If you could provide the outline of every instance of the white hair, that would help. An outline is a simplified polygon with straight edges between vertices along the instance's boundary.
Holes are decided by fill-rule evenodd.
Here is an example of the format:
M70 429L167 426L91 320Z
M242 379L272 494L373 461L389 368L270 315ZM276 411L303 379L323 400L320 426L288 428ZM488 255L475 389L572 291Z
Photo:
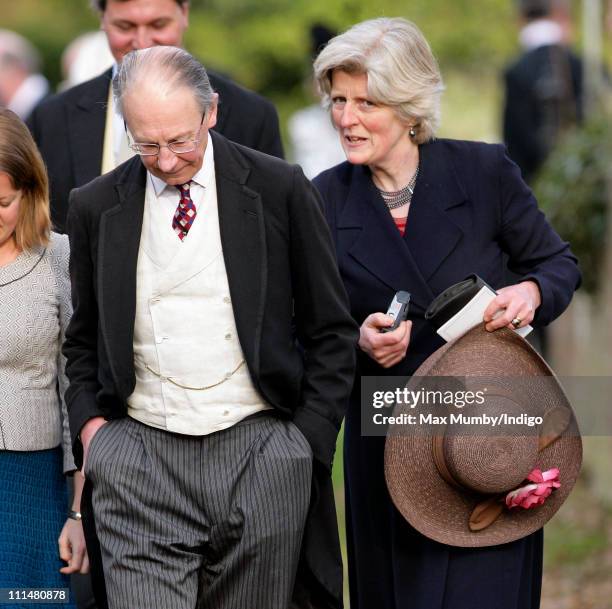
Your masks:
M10 30L0 29L0 64L16 66L29 74L33 74L39 71L41 62L39 53L33 45L24 37Z
M207 114L213 102L214 93L205 69L202 64L186 51L177 47L165 46L157 46L149 48L133 51L125 55L113 80L113 91L116 105L120 113L124 113L123 103L126 96L132 89L139 91L145 82L151 87L162 92L169 92L181 87L185 87L192 91L202 113Z
M366 74L368 91L373 101L393 107L400 118L408 123L414 123L416 143L423 143L433 138L439 123L441 94L444 87L437 62L424 36L415 24L403 18L380 18L362 22L332 39L315 60L314 75L325 107L330 108L331 104L330 96L332 72L337 69L353 74Z

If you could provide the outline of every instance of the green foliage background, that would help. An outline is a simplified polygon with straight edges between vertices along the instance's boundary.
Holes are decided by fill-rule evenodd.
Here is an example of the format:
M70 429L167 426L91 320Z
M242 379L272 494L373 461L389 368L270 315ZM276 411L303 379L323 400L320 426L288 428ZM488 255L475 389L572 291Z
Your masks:
M423 30L445 70L458 68L494 74L514 51L516 31L511 1L504 0L412 0L408 3L401 0L194 0L191 4L191 21L186 40L186 47L208 65L229 74L239 82L273 99L281 108L281 115L309 102L309 90L302 84L310 69L308 27L312 22L321 21L339 30L364 19L380 16L404 16L416 22ZM65 45L83 31L97 29L98 19L85 0L21 0L11 3L5 0L2 12L2 24L27 36L41 51L45 59L45 72L54 85L60 81L60 56Z
M287 81L296 84L295 77L306 72L309 44L307 26L314 21L322 21L339 30L361 20L378 16L404 16L416 22L423 30L441 61L448 65L463 65L478 62L484 57L491 66L499 65L514 48L515 31L512 3L506 0L346 0L193 0L191 4L191 23L187 39L187 47L204 61L233 74L241 83L268 94L275 92ZM48 58L47 71L55 82L59 81L58 60L64 45L84 29L97 29L98 19L85 0L22 0L10 4L3 1L2 17L3 27L13 28L32 39Z
M582 289L590 293L596 293L600 287L607 234L607 214L612 182L610 175L612 164L612 125L610 112L603 112L592 117L581 129L569 132L552 153L539 175L534 189L543 211L562 237L571 243L572 250L579 259L583 278Z

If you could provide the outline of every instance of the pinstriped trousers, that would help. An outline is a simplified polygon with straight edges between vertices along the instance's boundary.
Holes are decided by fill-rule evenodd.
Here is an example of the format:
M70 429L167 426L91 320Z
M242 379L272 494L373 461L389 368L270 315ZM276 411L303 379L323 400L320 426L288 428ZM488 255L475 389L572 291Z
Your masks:
M153 428L129 418L113 420L101 427L90 444L86 474L93 486L92 503L101 550L109 609L288 609L292 594L310 495L312 468L312 453L308 442L293 423L263 413L222 431L205 436L184 436Z

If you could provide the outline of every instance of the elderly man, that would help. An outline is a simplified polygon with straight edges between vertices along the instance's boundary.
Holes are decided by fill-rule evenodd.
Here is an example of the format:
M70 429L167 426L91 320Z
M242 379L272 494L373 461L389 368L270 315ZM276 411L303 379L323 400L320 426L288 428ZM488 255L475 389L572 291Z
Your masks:
M341 573L330 474L337 434L352 381L357 334L336 267L331 240L313 189L297 166L232 143L212 130L217 120L217 95L212 91L204 68L185 51L172 47L157 47L126 54L113 83L116 101L126 120L132 147L140 156L72 193L68 221L75 309L65 345L70 383L67 398L76 459L86 475L85 501L92 504L110 607L117 609L241 609L287 609L293 594L293 607L341 607ZM85 526L94 527L85 512Z
M30 42L18 34L8 30L0 30L0 105L14 111L22 120L26 120L38 103L48 95L49 89L49 84L43 75L39 73L40 67L40 58L37 51Z
M50 180L52 218L56 230L64 231L70 190L85 184L97 176L114 168L132 155L125 138L123 120L115 111L110 88L112 73L111 69L102 75L52 98L37 109L28 123L47 166ZM184 33L188 25L189 5L188 0L93 0L94 7L99 11L102 28L106 34L111 51L118 64L128 51L159 45L181 46ZM240 87L220 75L210 74L211 84L220 97L216 130L236 142L278 157L283 156L278 119L274 106L262 97Z

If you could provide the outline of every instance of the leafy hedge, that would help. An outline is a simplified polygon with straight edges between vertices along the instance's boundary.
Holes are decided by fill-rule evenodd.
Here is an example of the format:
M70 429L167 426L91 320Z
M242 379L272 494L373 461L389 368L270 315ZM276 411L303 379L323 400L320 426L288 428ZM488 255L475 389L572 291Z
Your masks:
M602 114L590 120L581 128L568 133L556 148L547 161L539 176L534 189L541 207L554 227L564 239L568 240L574 253L578 256L583 276L583 289L590 293L598 292L606 244L608 200L612 194L610 190L612 171L612 123L608 115Z

